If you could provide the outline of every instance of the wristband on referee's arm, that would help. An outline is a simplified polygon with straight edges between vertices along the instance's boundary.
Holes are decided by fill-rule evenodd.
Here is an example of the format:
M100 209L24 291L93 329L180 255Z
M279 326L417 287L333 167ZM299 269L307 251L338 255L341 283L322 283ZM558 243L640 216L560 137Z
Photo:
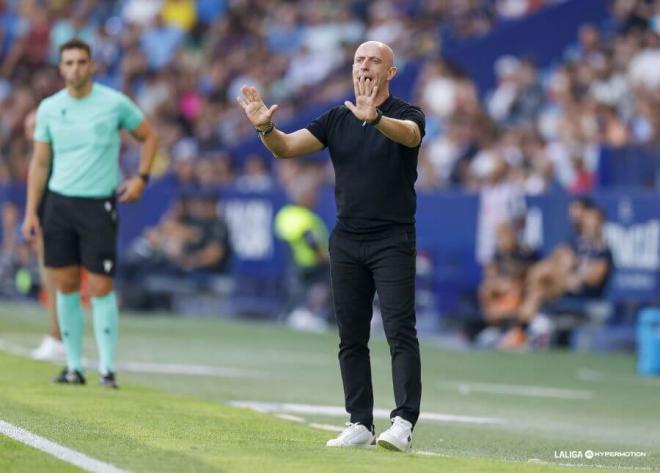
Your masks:
M267 128L263 129L255 128L258 134L263 137L267 135L272 132L275 127L274 128L274 124L272 121L265 127Z
M376 112L377 114L375 118L373 120L369 121L365 120L363 123L363 126L369 125L372 126L376 126L381 120L383 116L383 112L380 109L376 108Z
M148 184L150 179L150 175L147 173L140 173L138 177L142 180L145 185L147 185Z

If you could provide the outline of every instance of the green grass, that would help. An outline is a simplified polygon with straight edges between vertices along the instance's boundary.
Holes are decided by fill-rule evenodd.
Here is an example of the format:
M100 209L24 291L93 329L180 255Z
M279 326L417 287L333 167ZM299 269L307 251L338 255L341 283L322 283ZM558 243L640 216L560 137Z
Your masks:
M47 471L66 472L76 472L80 471L78 468L60 461L49 455L38 451L6 437L0 434L0 471L9 473L18 472L43 472Z
M119 362L198 364L244 370L255 377L173 375L119 372L122 389L110 392L95 385L94 373L88 370L88 387L55 386L49 381L59 368L0 351L0 419L71 448L130 471L253 472L338 472L342 471L389 472L477 472L525 472L614 471L618 467L660 470L660 381L636 377L634 357L555 353L511 354L475 352L448 352L424 343L422 349L424 389L422 411L459 415L497 417L506 421L502 426L443 422L420 422L415 431L414 449L443 455L433 456L395 454L381 449L339 450L324 448L324 442L335 434L307 426L310 421L341 426L346 418L305 415L305 423L286 421L271 415L227 406L233 400L341 405L343 397L336 358L336 334L303 334L266 324L251 324L169 317L132 315L122 317ZM31 347L38 343L45 329L46 317L37 307L4 305L0 309L0 339L14 347ZM0 435L0 472L76 471L75 467ZM459 390L460 384L489 383L562 388L588 393L591 399L555 399ZM376 407L391 408L393 403L387 344L378 338L371 343ZM555 450L646 451L646 458L628 459L556 460ZM91 327L88 323L85 353L89 359L96 359ZM377 431L386 427L386 420L377 420ZM584 466L564 467L560 463L580 464ZM544 464L528 463L535 458Z

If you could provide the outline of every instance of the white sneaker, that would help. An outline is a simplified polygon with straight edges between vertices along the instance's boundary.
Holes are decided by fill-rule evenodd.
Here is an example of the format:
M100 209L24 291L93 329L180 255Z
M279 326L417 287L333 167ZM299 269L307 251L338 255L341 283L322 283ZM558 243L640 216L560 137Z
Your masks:
M377 440L378 445L387 449L392 450L406 452L410 451L412 444L412 424L408 421L398 416L394 417L396 418L391 419L392 423L391 427L380 434Z
M328 441L326 444L327 447L366 447L374 445L374 440L375 438L372 432L366 427L359 423L347 423L347 428L337 437Z
M36 360L50 360L59 361L65 359L66 353L64 346L62 342L48 335L44 337L40 345L35 349L31 353L32 358Z
M288 316L287 323L290 327L296 330L313 333L323 333L328 326L323 318L304 308L297 308Z

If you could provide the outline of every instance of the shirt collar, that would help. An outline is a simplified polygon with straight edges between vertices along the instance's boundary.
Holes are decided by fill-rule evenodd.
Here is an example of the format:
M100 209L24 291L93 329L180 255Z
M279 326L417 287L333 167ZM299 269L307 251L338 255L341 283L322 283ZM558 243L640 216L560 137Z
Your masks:
M387 110L390 106L393 100L393 97L391 93L381 105L376 108L378 108L382 111L383 111Z

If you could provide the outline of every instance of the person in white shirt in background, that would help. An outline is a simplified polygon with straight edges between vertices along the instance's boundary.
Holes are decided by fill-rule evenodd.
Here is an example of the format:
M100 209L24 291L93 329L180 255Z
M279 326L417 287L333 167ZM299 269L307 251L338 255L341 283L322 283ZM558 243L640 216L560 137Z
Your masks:
M41 283L46 295L47 308L50 315L50 324L49 333L42 340L39 346L32 350L31 355L33 359L40 360L49 360L60 361L65 359L65 349L61 339L55 301L55 285L52 270L44 266L44 261L43 238L38 238L34 243L34 247L38 257L39 263ZM28 114L24 123L24 128L26 135L31 143L36 121L36 109Z

